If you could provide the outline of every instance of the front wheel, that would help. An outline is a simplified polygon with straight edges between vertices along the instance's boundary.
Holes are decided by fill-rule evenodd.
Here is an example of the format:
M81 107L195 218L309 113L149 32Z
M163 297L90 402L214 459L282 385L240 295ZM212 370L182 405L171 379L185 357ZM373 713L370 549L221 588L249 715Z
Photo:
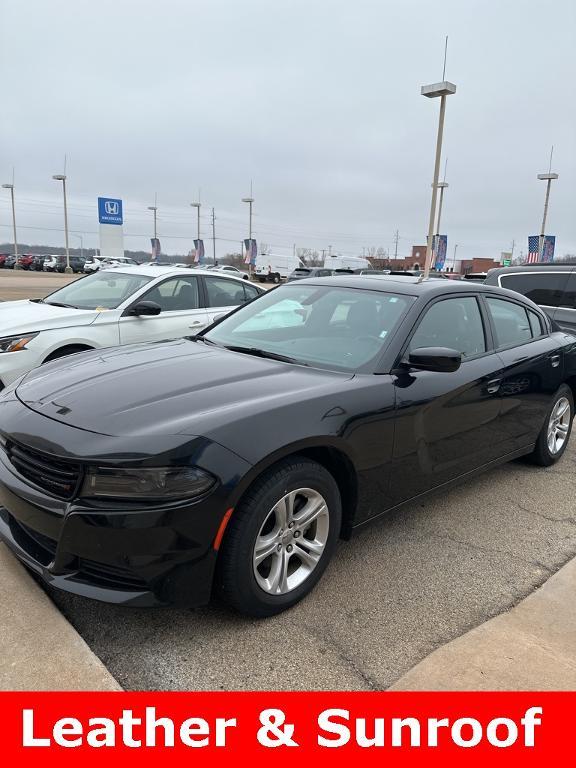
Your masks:
M566 450L571 432L574 414L574 400L571 388L563 384L556 393L539 436L534 450L530 457L533 462L541 466L549 466L557 462Z
M342 515L340 495L334 478L324 467L303 457L296 457L278 464L255 482L232 515L220 553L218 572L220 592L226 602L244 614L256 617L267 617L280 613L303 599L319 581L332 555L339 536Z

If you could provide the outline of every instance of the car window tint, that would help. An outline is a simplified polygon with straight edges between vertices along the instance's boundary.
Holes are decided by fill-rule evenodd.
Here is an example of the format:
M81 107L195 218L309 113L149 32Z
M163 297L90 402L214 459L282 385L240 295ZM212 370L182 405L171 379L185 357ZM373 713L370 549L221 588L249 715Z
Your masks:
M526 309L522 306L506 300L497 298L489 297L487 303L494 325L496 336L496 342L498 347L502 347L515 344L522 344L531 339L533 334Z
M528 309L528 315L531 331L533 337L537 337L541 335L543 331L541 321L539 316L534 312Z
M486 344L483 324L478 302L472 297L444 299L433 304L423 317L410 343L410 350L425 347L443 347L454 349L459 352L465 357L470 357L486 351Z
M232 279L205 277L208 300L208 307L215 307L236 306L245 302L244 288L242 284Z
M576 270L571 275L567 284L565 292L561 302L561 306L567 308L576 309Z
M546 273L535 270L532 274L505 274L500 277L500 283L502 287L513 290L526 296L537 304L544 306L557 307L562 303L563 291L569 273L557 272Z
M166 280L153 288L140 298L142 300L153 301L161 307L162 312L175 311L184 311L199 308L199 300L198 283L196 277L177 277Z
M253 286L245 285L243 287L245 295L245 301L249 301L255 298L259 295L259 291Z

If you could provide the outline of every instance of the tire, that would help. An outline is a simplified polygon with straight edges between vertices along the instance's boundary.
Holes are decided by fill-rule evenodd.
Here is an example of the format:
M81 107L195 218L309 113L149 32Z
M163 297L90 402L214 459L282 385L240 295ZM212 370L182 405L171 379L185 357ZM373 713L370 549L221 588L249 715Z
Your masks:
M273 276L273 283L278 284L282 281L281 280L280 274L276 273Z
M88 351L92 348L76 345L78 346L71 346L73 345L53 351L41 364L45 364L64 357L81 352Z
M571 389L566 385L562 385L555 394L533 452L529 457L532 463L542 466L550 466L554 464L561 458L569 442L574 416L574 399ZM554 423L558 424L555 428L555 437L552 437L551 430ZM566 412L566 404L569 410Z
M339 536L342 516L340 493L333 476L321 465L305 458L296 456L277 464L257 479L247 492L234 512L228 526L220 552L217 569L217 586L220 596L231 606L243 614L259 618L270 617L290 608L310 593L321 577L331 558ZM299 516L305 515L307 507L310 513L322 509L310 525L298 525ZM280 504L285 498L293 505L294 517L283 518L283 511L290 509L290 504ZM257 542L261 545L261 563L256 562Z

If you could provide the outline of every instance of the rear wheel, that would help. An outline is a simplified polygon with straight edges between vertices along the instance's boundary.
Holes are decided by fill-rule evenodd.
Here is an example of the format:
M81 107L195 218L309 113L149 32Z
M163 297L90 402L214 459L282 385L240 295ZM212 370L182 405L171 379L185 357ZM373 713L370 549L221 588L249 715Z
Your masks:
M574 401L571 389L566 385L562 385L556 393L539 436L534 450L530 457L533 462L541 466L549 466L557 462L566 450L571 432L574 414Z
M297 603L311 591L321 577L333 553L339 535L341 519L341 500L335 480L324 467L308 459L296 457L279 464L256 481L233 514L220 552L218 574L220 592L227 602L241 612L256 617L265 617L277 614Z

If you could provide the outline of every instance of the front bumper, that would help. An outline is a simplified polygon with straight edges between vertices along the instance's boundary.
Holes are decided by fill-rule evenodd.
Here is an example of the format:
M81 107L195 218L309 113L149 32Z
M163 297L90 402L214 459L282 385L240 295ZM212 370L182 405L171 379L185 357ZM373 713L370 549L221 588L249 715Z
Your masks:
M193 607L209 603L217 554L213 547L217 532L229 504L230 494L249 466L234 454L215 443L195 437L191 450L193 461L220 478L219 484L209 495L196 502L189 501L151 506L128 501L105 503L79 499L64 501L31 484L17 473L4 451L0 448L0 537L18 558L46 582L60 589L97 600L135 606L171 604ZM97 453L98 442L110 439L59 425L20 406L17 413L40 431L44 426L52 432L51 444L54 449L62 436L89 441L91 449Z

